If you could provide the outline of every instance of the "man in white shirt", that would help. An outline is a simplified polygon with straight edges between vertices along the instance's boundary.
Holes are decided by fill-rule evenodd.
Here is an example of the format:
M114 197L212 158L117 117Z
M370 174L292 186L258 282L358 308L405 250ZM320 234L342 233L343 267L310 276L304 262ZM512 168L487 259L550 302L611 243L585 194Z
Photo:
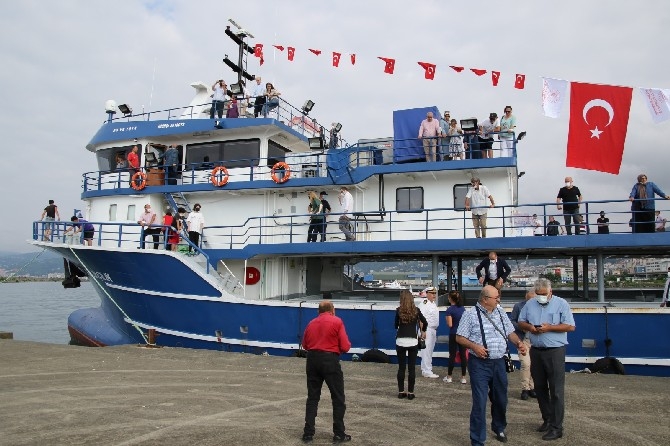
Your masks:
M213 84L212 88L213 92L212 99L212 107L210 111L210 119L214 119L214 115L216 111L216 113L219 119L223 118L223 114L225 99L225 95L227 90L227 86L225 82L221 79Z
M356 239L352 233L351 214L353 210L354 202L352 194L347 190L349 188L342 186L338 198L341 208L341 215L339 218L339 228L344 233L346 241L355 241Z
M482 185L478 177L473 177L471 180L471 187L466 194L465 205L465 209L468 211L472 210L472 219L476 237L477 238L481 237L486 238L487 218L487 213L488 209L486 199L490 200L490 206L492 209L495 205L493 198L486 186Z
M436 287L429 287L426 291L426 298L419 307L420 310L428 322L428 326L426 330L426 347L418 352L421 358L421 366L422 376L428 378L439 378L439 375L435 374L432 369L432 358L436 340L436 331L439 325L439 311L435 302L437 294Z
M251 97L247 95L247 101L251 98L255 98L254 103L254 117L257 117L261 114L263 106L266 101L265 94L266 90L265 86L261 85L261 76L255 76L255 84L250 87Z
M493 158L493 147L494 136L492 133L500 131L500 125L497 117L497 113L491 112L488 120L484 120L479 126L479 141L482 152L483 158Z
M534 236L542 236L543 234L543 225L542 221L538 218L536 214L533 214L533 224L534 228L533 230Z

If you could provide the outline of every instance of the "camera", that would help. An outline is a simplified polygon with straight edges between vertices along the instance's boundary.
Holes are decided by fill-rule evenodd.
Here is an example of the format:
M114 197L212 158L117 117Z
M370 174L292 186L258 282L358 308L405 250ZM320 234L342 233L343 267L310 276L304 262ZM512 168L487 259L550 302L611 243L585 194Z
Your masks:
M507 373L511 373L515 371L515 367L511 359L509 354L507 354L503 356L504 362L505 360L505 365L506 371Z

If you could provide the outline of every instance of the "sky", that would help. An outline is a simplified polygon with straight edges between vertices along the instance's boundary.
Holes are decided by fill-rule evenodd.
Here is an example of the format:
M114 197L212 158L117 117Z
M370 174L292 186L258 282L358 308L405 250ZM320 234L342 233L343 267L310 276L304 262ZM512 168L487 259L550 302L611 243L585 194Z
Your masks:
M0 83L1 87L0 128L5 154L0 186L8 215L0 239L0 251L23 252L34 250L26 242L49 199L55 200L63 220L82 207L82 173L97 170L94 155L84 148L106 118L103 105L109 98L147 111L188 105L194 93L190 83L198 80L210 86L219 77L233 83L234 75L221 61L226 54L236 61L236 47L224 33L230 17L254 35L250 43L264 43L265 65L250 57L248 71L272 82L285 100L299 107L309 98L316 104L311 114L322 123L340 122L346 141L392 136L392 110L434 106L458 119L474 116L481 120L511 104L519 129L529 134L518 146L518 169L527 173L519 181L519 203L553 202L565 176L572 176L586 200L626 199L640 172L670 194L668 138L670 121L654 124L638 90L634 91L624 155L619 175L565 167L569 112L567 103L559 119L544 118L540 105L541 77L633 87L670 88L668 57L670 12L666 0L645 0L635 3L612 0L565 0L558 3L533 0L497 1L302 0L229 2L208 0L126 0L119 2L96 0L26 0L0 3ZM499 86L491 86L490 74L476 77L469 68L501 71ZM435 80L426 80L418 60L436 64ZM380 57L396 58L395 75L384 74ZM294 62L287 61L286 52L274 51L272 44L296 47ZM524 90L513 88L516 73L527 75ZM343 53L339 69L331 66L332 51ZM461 74L449 69L448 65L467 67ZM310 47L324 51L319 58L308 51ZM356 54L356 65L349 64L350 53Z

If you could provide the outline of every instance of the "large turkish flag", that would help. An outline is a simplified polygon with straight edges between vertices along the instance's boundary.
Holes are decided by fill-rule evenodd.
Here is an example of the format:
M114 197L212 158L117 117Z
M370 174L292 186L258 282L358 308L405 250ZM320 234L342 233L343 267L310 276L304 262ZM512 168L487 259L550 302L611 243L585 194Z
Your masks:
M606 85L598 85L572 82L570 97L570 116L567 149L566 166L599 171L615 174L619 173L627 131L632 94L632 88Z

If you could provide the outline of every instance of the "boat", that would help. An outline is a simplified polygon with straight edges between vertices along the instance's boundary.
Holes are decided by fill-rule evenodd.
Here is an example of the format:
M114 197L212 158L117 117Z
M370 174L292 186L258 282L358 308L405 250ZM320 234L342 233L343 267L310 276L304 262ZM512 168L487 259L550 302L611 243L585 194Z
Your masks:
M525 231L528 215L555 216L555 203L518 203L517 134L510 156L502 156L496 140L493 158L480 158L476 145L470 144L464 160L427 159L415 131L428 110L441 115L435 106L394 111L394 137L366 138L350 145L341 135L341 125L327 130L310 114L309 104L294 106L283 96L267 116L254 117L253 105L240 106L240 118L210 118L209 88L196 81L194 99L187 106L135 114L128 105L107 101L105 121L85 147L97 161L98 170L83 173L82 216L96 229L90 246L68 242L65 234L71 222L54 222L50 233L42 221L32 222L32 244L58 253L67 261L70 287L78 284L72 277L86 275L101 299L100 307L78 309L67 318L72 341L91 346L133 344L182 347L276 355L300 355L302 334L324 296L332 299L347 328L353 347L343 358L395 361L394 316L400 289L395 286L360 287L354 278L357 263L420 260L432 262L431 281L436 286L440 277L454 277L459 290L468 279L461 262L483 258L490 249L507 258L573 258L575 272L581 259L596 258L599 270L599 285L595 294L575 276L575 288L566 296L572 303L578 330L569 334L567 368L582 370L606 354L606 326L612 334L611 350L629 373L670 376L670 346L661 340L670 339L670 313L653 302L606 300L602 258L612 255L664 256L670 240L668 233L629 234L627 224L612 225L611 235L534 237ZM146 234L137 222L146 203L159 215L182 208L189 214L197 203L201 206L206 225L197 243L182 233L178 251L169 250L166 238L160 235L159 250L141 242ZM464 200L472 177L479 177L495 198L495 206L488 210L488 232L485 238L475 238ZM333 209L328 218L325 242L308 243L307 191L326 191ZM252 78L243 62L249 36L229 30L225 31L238 46L239 60L236 66L236 94ZM346 187L355 199L349 223L355 239L348 241L339 228L338 194ZM587 219L606 207L610 216L628 214L627 201L584 202ZM161 160L169 145L175 145L180 159L175 175L167 175ZM118 154L122 160L136 146L142 166L138 171L114 164ZM449 348L439 343L434 356L437 365L445 365ZM522 292L503 294L503 307L509 311ZM477 128L476 120L464 120L466 142ZM464 290L468 306L475 303L478 289ZM437 338L443 340L448 332L442 323ZM454 288L451 280L447 280L445 293ZM447 303L440 295L441 312Z

